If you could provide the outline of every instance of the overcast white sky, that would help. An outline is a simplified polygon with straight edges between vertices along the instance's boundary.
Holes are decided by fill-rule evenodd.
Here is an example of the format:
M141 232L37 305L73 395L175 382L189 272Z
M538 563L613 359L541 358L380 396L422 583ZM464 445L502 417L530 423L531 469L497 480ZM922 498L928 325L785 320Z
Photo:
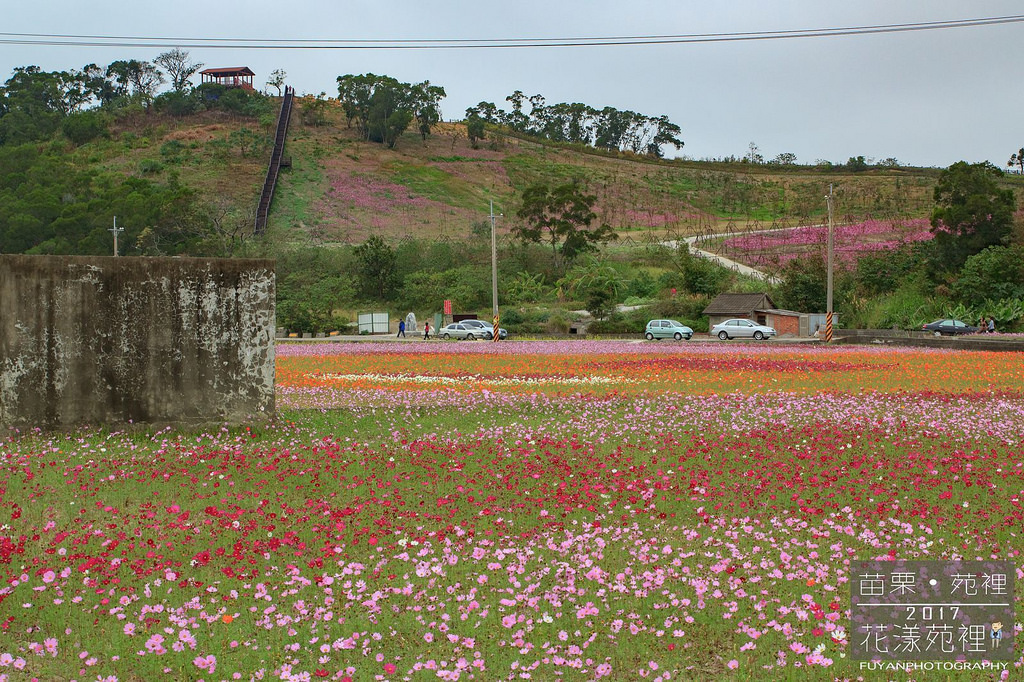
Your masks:
M1024 22L1004 25L894 34L704 44L475 50L323 50L187 48L194 59L209 67L247 65L255 71L259 88L273 69L283 68L297 92L336 95L336 76L372 72L411 82L430 81L445 88L444 118L461 120L467 107L483 100L500 104L514 90L543 95L549 103L576 101L666 116L682 127L683 154L695 158L742 156L755 141L766 159L787 151L806 164L822 158L840 163L858 154L878 160L892 156L904 163L943 167L959 160L990 161L1003 168L1011 153L1024 145L1024 85ZM412 2L405 0L294 0L277 5L266 0L153 2L41 0L35 3L4 3L3 32L204 38L297 39L476 39L685 34L788 30L950 20L1023 14L1021 0L720 0L551 0ZM14 67L35 64L49 71L130 58L151 59L167 48L0 45L0 80L6 80Z

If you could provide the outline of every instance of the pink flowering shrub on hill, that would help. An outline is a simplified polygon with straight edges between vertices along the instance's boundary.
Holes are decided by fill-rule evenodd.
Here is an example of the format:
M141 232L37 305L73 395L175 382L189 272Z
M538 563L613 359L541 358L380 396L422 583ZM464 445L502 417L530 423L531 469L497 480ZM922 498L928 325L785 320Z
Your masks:
M827 225L790 228L730 237L724 240L722 246L723 252L741 261L753 264L766 262L782 265L795 258L814 253L824 254L827 242ZM900 222L870 220L854 224L838 225L834 226L834 248L838 262L851 266L863 255L893 250L907 243L930 240L932 236L929 221L923 218Z

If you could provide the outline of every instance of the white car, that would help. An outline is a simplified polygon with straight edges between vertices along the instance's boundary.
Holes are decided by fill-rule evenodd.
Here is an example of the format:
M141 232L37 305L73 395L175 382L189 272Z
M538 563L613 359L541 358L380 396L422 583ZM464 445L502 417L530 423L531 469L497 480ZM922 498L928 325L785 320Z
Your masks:
M450 338L472 340L485 337L481 330L466 326L461 323L452 323L438 330L437 335L443 339L452 339Z
M777 332L774 328L756 323L748 319L737 318L727 320L712 327L709 334L723 340L735 338L751 338L759 340L776 336Z

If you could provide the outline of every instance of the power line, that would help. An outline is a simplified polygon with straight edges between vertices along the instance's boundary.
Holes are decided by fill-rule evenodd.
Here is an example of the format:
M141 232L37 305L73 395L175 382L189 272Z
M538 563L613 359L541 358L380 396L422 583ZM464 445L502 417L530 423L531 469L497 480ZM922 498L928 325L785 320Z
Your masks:
M120 36L0 32L0 45L22 45L100 47L169 47L211 49L366 50L482 49L560 47L583 47L682 44L811 38L926 31L1001 25L1024 22L1024 14L956 20L773 31L690 34L583 37L475 39L274 39Z

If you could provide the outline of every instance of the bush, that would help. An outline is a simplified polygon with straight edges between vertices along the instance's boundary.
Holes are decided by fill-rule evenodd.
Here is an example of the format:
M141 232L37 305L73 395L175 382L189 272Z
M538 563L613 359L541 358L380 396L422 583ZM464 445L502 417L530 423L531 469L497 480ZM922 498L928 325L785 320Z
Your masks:
M672 271L668 271L661 274L657 281L657 286L659 291L665 291L673 289L681 290L686 290L685 281L682 272Z
M605 318L614 308L614 304L611 299L611 294L607 289L600 286L591 286L586 293L586 309L594 318L601 319Z
M923 257L922 247L917 244L908 244L883 254L862 256L857 262L855 276L858 289L866 295L873 296L897 290L906 279L910 277L918 267Z
M229 89L219 83L204 83L195 88L193 92L198 99L212 105L216 103Z
M558 311L551 314L545 325L545 331L554 334L566 334L569 332L570 322L562 312Z
M171 140L160 146L160 154L167 162L174 163L181 163L188 154L189 150L183 143L178 140Z
M994 300L1024 298L1024 246L992 246L968 258L952 287L959 298L969 305L977 306L987 300Z
M703 318L703 310L710 304L711 297L697 294L676 296L676 298L663 300L653 305L650 312L650 318L675 319L679 321L688 320L698 320ZM690 326L694 326L684 322Z
M631 316L625 316L619 313L614 313L605 320L596 321L589 325L588 329L588 333L593 334L638 334L643 333L646 325L646 319L642 320Z
M918 291L912 286L906 286L880 300L874 310L865 315L868 326L872 328L887 329L891 328L902 329L919 329L921 324L929 322L943 315L944 302L938 302Z
M630 297L642 298L648 298L654 296L658 290L658 284L647 270L640 270L630 282L627 291Z
M244 114L250 97L249 93L245 90L241 88L229 88L217 99L217 108L230 112L238 114Z
M159 161L155 159L144 159L139 162L139 171L144 174L153 174L161 172L164 168L163 164Z
M65 136L72 142L78 146L101 136L106 136L108 133L106 116L98 110L88 110L70 114L62 121L62 130Z
M175 117L181 117L193 114L204 109L203 96L196 91L183 92L169 91L159 95L154 99L153 104L155 110Z
M415 310L440 310L444 300L452 300L455 312L477 309L487 304L491 297L489 269L481 266L465 266L458 268L441 271L420 270L406 276L398 296L400 307Z

